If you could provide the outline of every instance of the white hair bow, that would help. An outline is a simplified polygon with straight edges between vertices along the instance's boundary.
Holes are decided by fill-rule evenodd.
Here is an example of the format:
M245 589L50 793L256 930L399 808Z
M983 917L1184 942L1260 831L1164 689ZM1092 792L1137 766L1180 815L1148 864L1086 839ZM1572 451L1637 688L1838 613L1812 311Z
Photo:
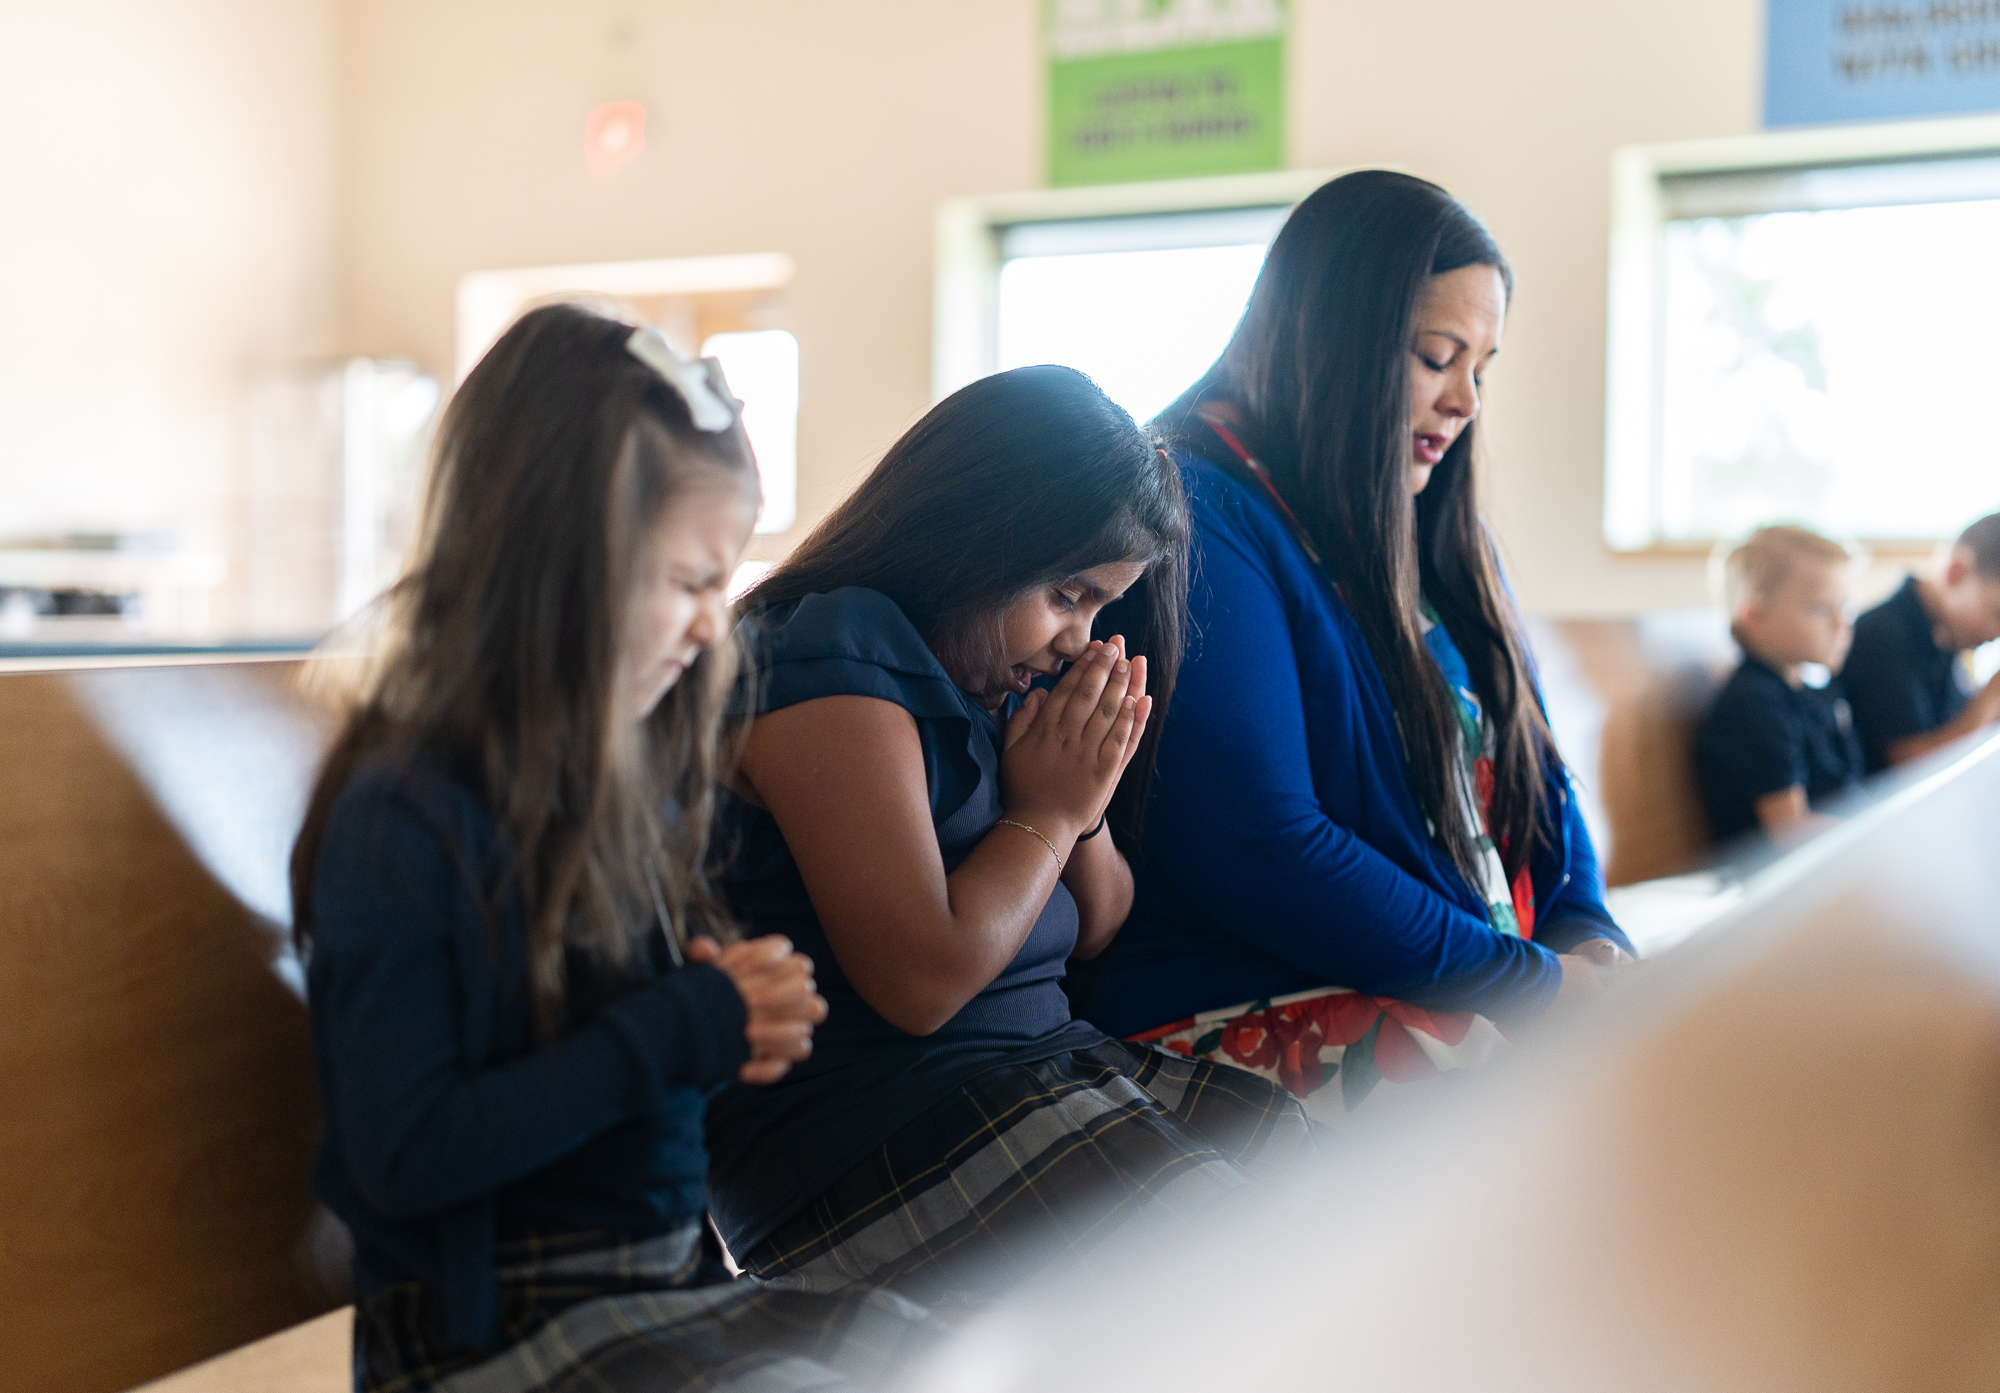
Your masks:
M738 404L727 386L720 364L715 359L689 360L678 354L655 327L639 326L626 341L627 350L660 375L687 405L695 428L710 434L726 430L736 421Z

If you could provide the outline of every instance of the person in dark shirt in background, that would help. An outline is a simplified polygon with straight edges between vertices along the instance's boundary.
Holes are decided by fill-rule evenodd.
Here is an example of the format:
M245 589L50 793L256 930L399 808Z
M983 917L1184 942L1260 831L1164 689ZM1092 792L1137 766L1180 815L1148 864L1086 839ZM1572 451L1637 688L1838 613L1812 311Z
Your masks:
M1913 575L1888 599L1856 621L1852 650L1842 676L1870 774L1914 759L2000 721L2000 674L1973 694L1961 654L2000 638L2000 512L1981 518L1962 533L1931 577Z
M1810 663L1838 669L1852 639L1849 596L1853 559L1843 546L1803 527L1775 526L1758 530L1730 555L1727 570L1732 633L1743 653L1741 662L1704 717L1693 746L1697 780L1716 837L1726 840L1758 829L1775 836L1809 823L1820 804L1859 783L1863 756L1837 681L1820 690L1803 684L1801 666Z

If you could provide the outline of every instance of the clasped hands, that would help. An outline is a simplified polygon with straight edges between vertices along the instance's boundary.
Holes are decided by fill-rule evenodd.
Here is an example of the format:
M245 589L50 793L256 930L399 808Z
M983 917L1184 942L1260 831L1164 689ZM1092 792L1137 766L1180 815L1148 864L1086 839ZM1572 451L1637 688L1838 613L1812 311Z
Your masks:
M1556 1002L1563 1003L1591 993L1608 983L1613 972L1635 960L1610 939L1598 937L1582 940L1559 958L1562 974Z
M744 1002L748 1019L745 1030L752 1056L739 1070L739 1079L746 1084L771 1084L782 1078L792 1065L811 1056L813 1028L827 1019L828 1003L817 993L812 961L782 935L769 935L721 946L711 937L696 937L689 944L688 958L693 963L715 966L729 977Z
M1029 825L1058 846L1066 846L1097 823L1138 747L1154 703L1146 693L1147 665L1145 657L1126 658L1123 636L1092 642L1070 664L1052 690L1032 689L1005 725L1000 775L1007 816Z

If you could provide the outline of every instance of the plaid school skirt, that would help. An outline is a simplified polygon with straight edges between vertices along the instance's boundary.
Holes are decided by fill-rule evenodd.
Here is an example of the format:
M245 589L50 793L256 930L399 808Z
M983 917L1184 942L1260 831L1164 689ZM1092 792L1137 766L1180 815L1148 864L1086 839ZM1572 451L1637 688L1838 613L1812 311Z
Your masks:
M943 1311L972 1311L1046 1269L1089 1262L1091 1252L1130 1222L1190 1220L1246 1192L1258 1177L1316 1150L1316 1132L1298 1102L1279 1085L1243 1071L1109 1039L1038 1063L1001 1066L976 1076L903 1129L740 1259L746 1269L788 1288L822 1294L886 1286Z
M359 1301L355 1324L355 1387L362 1393L642 1393L695 1389L746 1393L875 1388L939 1344L950 1333L944 1324L892 1292L859 1289L830 1296L771 1288L752 1278L731 1278L706 1221L699 1219L649 1241L605 1244L603 1235L579 1234L500 1247L498 1352L451 1351L445 1342L442 1303L420 1283L404 1283Z

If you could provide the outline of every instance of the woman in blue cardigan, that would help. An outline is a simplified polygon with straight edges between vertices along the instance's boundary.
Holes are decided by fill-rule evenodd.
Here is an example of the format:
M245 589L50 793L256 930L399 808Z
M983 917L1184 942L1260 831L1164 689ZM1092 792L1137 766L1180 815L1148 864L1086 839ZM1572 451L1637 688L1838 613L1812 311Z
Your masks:
M1195 523L1190 639L1152 783L1133 913L1118 939L1073 982L1078 1013L1107 1031L1278 1077L1321 1118L1339 1117L1384 1081L1411 1081L1480 1062L1508 1024L1538 1016L1559 996L1589 989L1631 949L1605 909L1599 868L1539 701L1523 635L1474 497L1474 427L1483 372L1499 350L1512 273L1484 226L1439 187L1401 174L1370 170L1333 180L1299 205L1274 243L1240 326L1217 364L1153 424L1181 468Z

